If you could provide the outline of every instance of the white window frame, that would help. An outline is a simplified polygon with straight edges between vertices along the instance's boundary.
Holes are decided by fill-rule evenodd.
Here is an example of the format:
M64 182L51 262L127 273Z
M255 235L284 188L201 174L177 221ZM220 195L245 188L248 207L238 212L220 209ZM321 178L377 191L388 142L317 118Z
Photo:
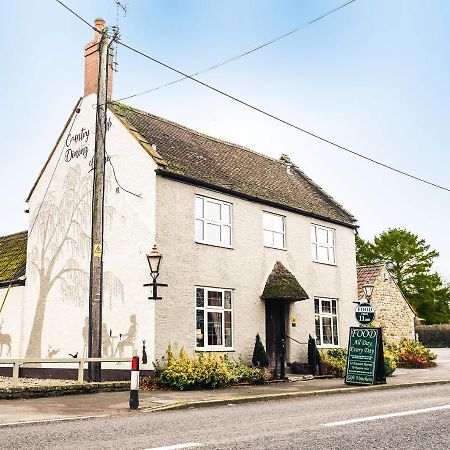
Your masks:
M234 324L233 305L234 301L233 297L234 291L230 289L200 286L196 286L195 291L195 347L196 351L234 351ZM218 312L222 314L222 345L208 345L208 312ZM197 311L203 311L203 346L197 346ZM225 346L225 312L231 312L231 346ZM222 292L222 306L208 306L208 293L209 291ZM197 289L203 289L203 298L204 302L202 307L197 306ZM225 292L230 292L231 306L230 308L225 308Z
M319 323L320 331L319 336L316 335L316 342L318 347L327 348L333 348L340 347L339 342L340 342L339 323L339 303L337 298L314 297L314 327L316 322L316 317L319 317ZM323 343L323 318L331 318L331 329L332 343ZM323 312L323 308L322 301L330 301L330 307L331 313ZM319 309L318 313L316 312L315 307L316 301L318 301ZM333 301L336 305L336 313L333 313ZM334 321L336 325L337 336L335 336L334 331Z
M271 212L267 211L263 211L263 241L264 247L269 248L279 249L283 250L286 249L286 220L285 216ZM277 231L273 229L269 229L264 227L264 216L279 217L282 219L282 223L283 227L282 232ZM282 234L283 243L281 247L274 244L275 241L274 236L276 234ZM265 232L268 232L272 234L272 245L267 245L265 242Z
M232 204L224 201L196 194L194 207L195 211L195 242L209 245L232 248L233 231L232 228ZM220 220L214 220L206 217L206 204L209 202L220 206ZM220 226L220 232L221 238L219 242L208 238L207 231L208 229L207 224ZM197 236L197 223L202 222L203 239ZM229 227L230 240L229 244L225 242L224 236L225 236L224 230ZM223 217L225 207L229 208L229 223ZM197 203L200 199L202 203L202 213L200 216L197 210Z
M332 265L336 265L336 231L335 229L316 224L311 224L311 240L312 260L319 263ZM327 234L327 242L318 242L317 238L318 230L325 231ZM323 248L327 249L328 258L326 260L322 259L319 259L319 248ZM333 259L330 258L330 249L332 249ZM331 243L329 242L331 236Z

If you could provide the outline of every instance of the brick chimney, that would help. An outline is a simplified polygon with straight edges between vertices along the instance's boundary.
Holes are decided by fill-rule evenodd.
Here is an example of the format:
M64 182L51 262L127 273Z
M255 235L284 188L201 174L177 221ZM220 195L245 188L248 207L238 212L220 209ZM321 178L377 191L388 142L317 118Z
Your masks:
M95 31L93 40L86 45L85 50L85 71L84 94L86 96L92 93L97 93L98 74L99 66L99 43L101 35ZM111 64L108 62L108 77L107 96L109 100L112 95L112 85L113 73ZM97 30L101 32L105 27L105 20L100 18L95 20L94 25Z

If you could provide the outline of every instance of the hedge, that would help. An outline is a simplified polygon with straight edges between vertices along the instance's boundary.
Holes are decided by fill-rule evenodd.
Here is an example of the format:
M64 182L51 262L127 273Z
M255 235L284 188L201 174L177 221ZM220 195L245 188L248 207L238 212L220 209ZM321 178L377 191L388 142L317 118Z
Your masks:
M418 340L423 344L428 347L450 347L450 324L437 324L433 325L421 325L416 327L416 332L418 335Z

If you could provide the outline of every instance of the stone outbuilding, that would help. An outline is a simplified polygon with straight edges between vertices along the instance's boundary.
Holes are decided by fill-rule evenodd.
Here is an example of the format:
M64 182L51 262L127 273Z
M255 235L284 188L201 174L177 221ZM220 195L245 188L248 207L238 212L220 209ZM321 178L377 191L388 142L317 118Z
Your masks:
M357 268L358 295L358 299L364 299L363 285L369 283L374 285L371 302L375 308L376 316L375 325L382 327L383 335L384 340L388 342L397 342L404 338L415 339L415 329L414 325L416 314L414 310L404 296L385 264L375 264L377 265L361 266Z

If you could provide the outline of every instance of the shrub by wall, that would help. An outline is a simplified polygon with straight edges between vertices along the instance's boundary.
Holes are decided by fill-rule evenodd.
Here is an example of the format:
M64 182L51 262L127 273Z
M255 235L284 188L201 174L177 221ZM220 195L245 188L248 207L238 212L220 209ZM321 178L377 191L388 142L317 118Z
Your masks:
M439 324L434 325L421 325L416 327L416 331L418 335L418 340L423 344L428 347L450 347L450 324Z
M321 350L321 355L322 363L327 373L336 377L345 377L347 358L347 350L343 348L332 348L334 349ZM397 367L398 358L395 352L385 346L384 349L384 362L386 374L388 376L392 375Z
M174 356L170 346L169 346L166 353L166 362L160 368L160 382L165 386L181 390L208 388L217 388L229 385L243 383L248 383L255 384L263 382L264 373L262 369L247 366L242 360L235 361L226 355L221 356L216 353L202 353L189 357L183 349L180 350L178 358Z

